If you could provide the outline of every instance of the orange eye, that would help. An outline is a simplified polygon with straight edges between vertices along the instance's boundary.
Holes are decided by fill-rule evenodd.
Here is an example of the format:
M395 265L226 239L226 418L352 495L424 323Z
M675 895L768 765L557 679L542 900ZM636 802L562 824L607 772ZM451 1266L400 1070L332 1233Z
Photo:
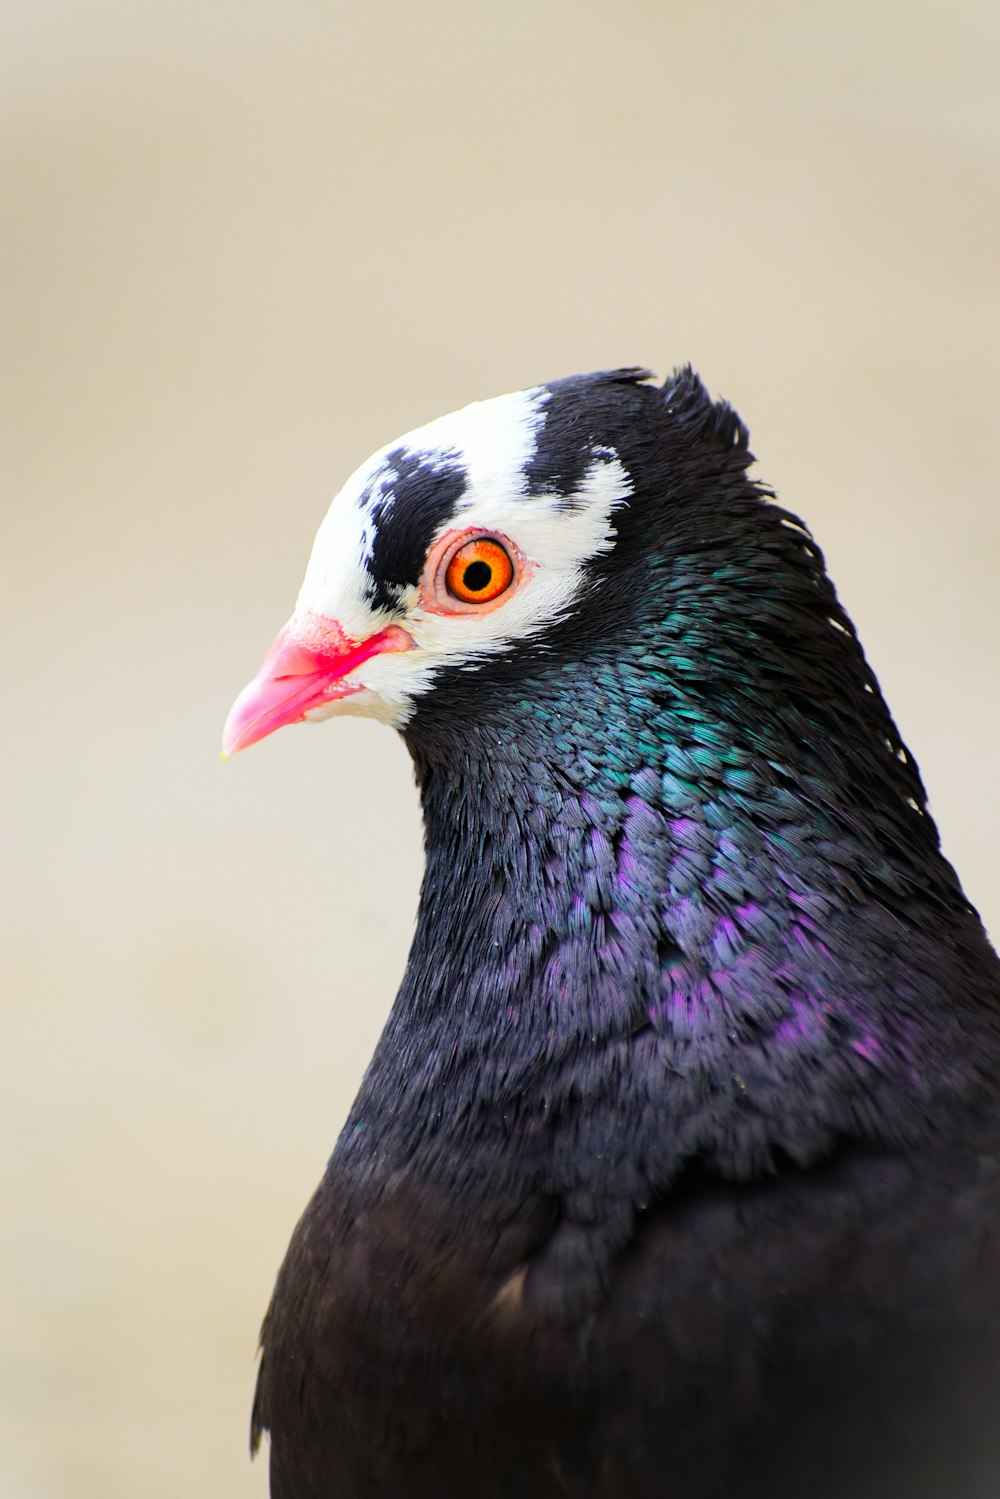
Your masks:
M514 565L506 550L498 541L485 537L470 540L458 548L447 564L445 579L448 592L462 602L473 604L492 602L505 592L514 579Z

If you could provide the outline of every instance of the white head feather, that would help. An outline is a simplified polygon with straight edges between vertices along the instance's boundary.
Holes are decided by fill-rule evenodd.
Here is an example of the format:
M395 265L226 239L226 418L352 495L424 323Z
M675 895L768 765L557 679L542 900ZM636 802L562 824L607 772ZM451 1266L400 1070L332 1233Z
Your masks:
M631 481L614 449L595 446L592 462L573 494L529 494L529 469L552 393L543 386L473 404L428 424L380 450L350 477L333 501L317 535L295 611L334 619L353 639L362 640L393 622L403 626L415 642L415 650L371 656L352 676L366 689L310 711L309 718L322 719L337 713L366 714L401 727L412 712L415 698L428 689L441 667L473 664L548 626L567 612L581 584L585 563L614 545L613 511L632 493ZM404 588L398 607L388 611L372 605L370 581L377 513L385 517L396 502L393 487L401 454L407 459L418 455L423 466L453 475L457 466L464 473L464 488L451 513L438 527L431 545L449 531L474 529L509 537L529 562L529 574L504 606L483 613L441 614L424 608L417 586Z

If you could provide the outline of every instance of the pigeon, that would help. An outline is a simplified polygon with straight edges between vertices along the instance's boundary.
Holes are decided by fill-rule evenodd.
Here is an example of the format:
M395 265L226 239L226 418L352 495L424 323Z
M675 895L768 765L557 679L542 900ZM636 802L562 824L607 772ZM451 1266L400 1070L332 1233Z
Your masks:
M1000 1474L1000 963L940 844L922 783L807 527L747 472L754 461L745 424L685 366L658 385L649 370L629 368L575 376L470 405L383 448L345 483L319 529L295 612L228 716L223 752L239 751L287 724L362 713L396 727L411 755L424 812L426 861L415 933L399 993L320 1185L295 1230L263 1325L251 1447L269 1432L272 1499L996 1499Z

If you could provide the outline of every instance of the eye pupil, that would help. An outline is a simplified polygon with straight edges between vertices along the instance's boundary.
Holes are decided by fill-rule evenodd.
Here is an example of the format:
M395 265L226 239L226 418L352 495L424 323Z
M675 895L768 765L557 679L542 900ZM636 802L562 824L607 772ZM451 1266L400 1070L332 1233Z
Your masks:
M465 568L462 579L464 586L469 592L476 593L481 592L489 586L493 576L493 571L489 563L482 560L477 560L472 562Z

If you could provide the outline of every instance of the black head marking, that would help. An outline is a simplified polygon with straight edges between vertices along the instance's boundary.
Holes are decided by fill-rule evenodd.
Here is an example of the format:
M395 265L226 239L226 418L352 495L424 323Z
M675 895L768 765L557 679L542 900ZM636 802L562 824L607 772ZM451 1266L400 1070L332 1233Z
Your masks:
M374 608L391 609L398 605L401 592L408 585L416 586L436 531L454 512L466 486L466 473L457 453L422 452L400 447L390 452L361 503L370 505L372 544L366 592ZM379 495L372 502L368 496L377 486Z
M574 509L579 503L575 496L595 460L614 446L614 431L634 420L637 403L637 387L653 376L650 371L637 367L570 377L553 381L542 387L547 394L541 409L543 420L535 452L526 466L528 496L557 495L563 508Z

